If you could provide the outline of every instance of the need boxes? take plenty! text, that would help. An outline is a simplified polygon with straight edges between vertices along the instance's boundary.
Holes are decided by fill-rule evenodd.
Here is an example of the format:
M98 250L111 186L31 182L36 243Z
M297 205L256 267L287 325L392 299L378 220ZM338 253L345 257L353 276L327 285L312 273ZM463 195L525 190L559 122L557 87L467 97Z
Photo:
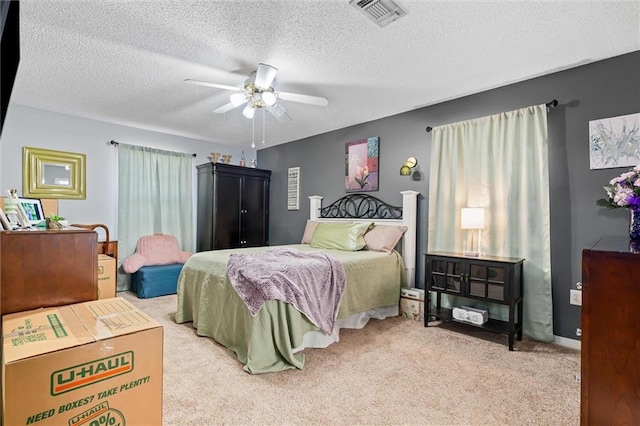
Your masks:
M52 308L40 309L3 316L3 344L4 358L3 391L4 425L57 425L80 426L98 425L102 426L133 425L160 425L162 421L163 330L160 324L122 298L112 298Z

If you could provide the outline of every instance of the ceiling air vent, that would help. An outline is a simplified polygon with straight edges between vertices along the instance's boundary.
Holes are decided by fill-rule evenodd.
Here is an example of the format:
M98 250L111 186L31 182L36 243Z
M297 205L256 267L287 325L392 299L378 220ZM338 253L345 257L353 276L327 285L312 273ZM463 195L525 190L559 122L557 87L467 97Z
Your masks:
M408 13L404 10L392 0L351 0L350 3L353 7L362 12L362 13L381 27L383 27L405 15Z

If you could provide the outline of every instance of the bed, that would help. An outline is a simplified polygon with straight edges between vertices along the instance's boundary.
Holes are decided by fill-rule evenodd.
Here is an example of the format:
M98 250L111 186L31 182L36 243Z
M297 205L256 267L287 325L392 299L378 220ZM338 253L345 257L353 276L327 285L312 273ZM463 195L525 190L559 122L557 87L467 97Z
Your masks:
M294 368L302 369L305 361L303 350L310 347L322 348L338 341L340 328L362 328L372 318L380 319L398 315L400 287L413 286L415 278L415 256L417 191L402 191L402 207L394 207L366 194L350 194L322 209L322 196L310 196L310 222L327 223L344 222L359 223L374 223L378 225L401 225L407 228L397 248L390 253L369 250L347 251L313 247L309 244L218 250L196 253L185 264L178 280L176 323L191 322L198 335L212 338L218 343L235 352L245 371L252 374L268 373ZM255 316L251 315L248 308L231 284L227 272L227 263L231 255L246 255L285 247L304 252L322 252L339 259L346 276L346 285L340 301L336 322L331 333L324 332L291 304L276 299L265 302Z

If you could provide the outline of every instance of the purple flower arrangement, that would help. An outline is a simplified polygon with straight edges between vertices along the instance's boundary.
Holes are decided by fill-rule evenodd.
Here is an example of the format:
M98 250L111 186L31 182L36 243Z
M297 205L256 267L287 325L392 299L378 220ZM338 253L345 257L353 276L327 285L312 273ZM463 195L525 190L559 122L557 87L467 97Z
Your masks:
M611 208L616 208L623 207L632 210L640 210L640 165L612 179L607 186L603 187L607 193L608 197L597 200L596 204L600 206Z

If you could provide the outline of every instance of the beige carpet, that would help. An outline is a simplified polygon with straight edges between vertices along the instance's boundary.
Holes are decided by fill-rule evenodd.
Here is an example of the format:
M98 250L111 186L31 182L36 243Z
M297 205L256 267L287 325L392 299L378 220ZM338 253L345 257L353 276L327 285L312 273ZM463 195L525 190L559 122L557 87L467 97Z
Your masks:
M138 300L133 293L118 293L164 325L164 425L263 424L369 424L373 425L406 424L457 425L467 424L506 425L579 425L580 384L574 379L580 368L580 351L526 339L516 343L516 351L508 352L506 336L488 333L458 323L425 328L418 322L398 317L381 321L373 320L362 330L341 330L341 341L327 348L306 350L306 368L263 375L246 374L233 353L208 338L196 336L191 324L175 324L176 295Z

